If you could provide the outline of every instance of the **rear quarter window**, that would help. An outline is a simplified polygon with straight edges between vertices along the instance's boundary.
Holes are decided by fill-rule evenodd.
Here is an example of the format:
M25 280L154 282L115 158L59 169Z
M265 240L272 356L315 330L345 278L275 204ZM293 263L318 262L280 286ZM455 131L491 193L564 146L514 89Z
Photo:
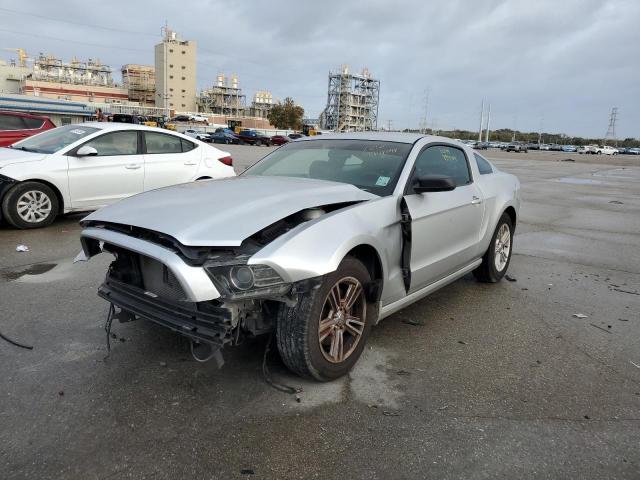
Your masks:
M10 115L0 115L0 130L20 130L25 129L25 124L22 117Z
M480 155L476 153L474 153L475 158L477 166L478 166L479 173L482 175L490 174L494 173L494 171L491 165L485 158Z

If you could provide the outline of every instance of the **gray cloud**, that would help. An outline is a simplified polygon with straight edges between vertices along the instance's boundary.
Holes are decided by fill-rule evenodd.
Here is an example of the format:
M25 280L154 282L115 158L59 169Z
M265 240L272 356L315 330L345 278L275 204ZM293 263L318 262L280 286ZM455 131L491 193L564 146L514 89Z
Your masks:
M424 90L430 88L429 123L436 121L439 128L477 128L481 97L492 103L492 126L536 130L540 129L595 137L605 134L609 110L613 105L620 107L619 137L640 136L640 28L640 2L633 0L525 0L359 1L288 2L283 0L230 2L218 0L164 4L152 1L108 2L67 0L23 3L0 1L0 8L40 14L40 18L0 10L0 47L24 47L31 55L47 51L68 60L71 56L99 58L117 70L124 63L153 63L153 49L165 21L184 38L196 40L199 47L198 82L200 89L212 83L217 72L237 73L248 97L257 89L270 89L277 97L292 96L304 106L309 116L318 115L326 101L327 73L346 62L354 71L366 66L381 82L380 121L393 120L394 127L417 127L423 114ZM92 28L93 24L114 29ZM5 60L12 53L3 52Z

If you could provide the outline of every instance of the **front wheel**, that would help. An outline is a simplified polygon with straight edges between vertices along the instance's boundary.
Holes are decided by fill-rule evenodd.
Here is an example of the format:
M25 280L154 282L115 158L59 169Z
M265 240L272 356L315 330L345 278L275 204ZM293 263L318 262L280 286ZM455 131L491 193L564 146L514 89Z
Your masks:
M58 198L51 188L38 182L24 182L13 187L5 196L2 202L2 212L7 221L16 228L25 229L44 227L52 223L57 215L59 208Z
M472 272L478 281L489 283L494 283L500 281L507 271L510 261L512 252L513 234L513 224L509 215L503 213L497 225L491 240L489 247L482 258L482 263Z
M319 381L329 381L340 377L348 373L360 357L372 326L377 316L377 306L375 302L369 302L365 293L371 278L367 269L358 259L346 257L335 272L327 275L319 286L300 296L296 305L292 307L283 304L278 313L276 331L278 349L285 364L290 370L299 375L313 378Z

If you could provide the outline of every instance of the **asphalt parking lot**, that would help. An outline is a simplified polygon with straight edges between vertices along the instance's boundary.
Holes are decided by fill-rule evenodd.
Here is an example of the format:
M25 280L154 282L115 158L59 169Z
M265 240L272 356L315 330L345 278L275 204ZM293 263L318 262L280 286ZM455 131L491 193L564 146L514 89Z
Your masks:
M18 231L0 226L0 332L35 348L25 351L0 340L0 477L8 479L192 478L197 479L268 478L479 478L640 478L640 159L580 157L562 153L508 154L488 151L497 167L518 175L523 185L523 201L509 274L513 279L493 285L477 284L470 275L383 321L373 332L363 358L349 376L333 383L317 384L289 375L276 357L268 359L273 373L283 383L304 388L299 401L266 385L262 376L263 338L226 351L224 368L193 362L186 341L143 321L114 325L111 355L106 359L104 323L108 305L95 294L109 261L106 257L75 265L70 262L79 250L77 222L83 215L66 216L44 230ZM269 150L265 147L229 147L239 172ZM17 244L27 244L30 252L16 253Z

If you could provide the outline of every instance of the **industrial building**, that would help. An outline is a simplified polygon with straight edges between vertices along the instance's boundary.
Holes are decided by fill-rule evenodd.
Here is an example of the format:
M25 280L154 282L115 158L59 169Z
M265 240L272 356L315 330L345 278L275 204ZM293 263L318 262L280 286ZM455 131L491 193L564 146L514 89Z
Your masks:
M164 36L162 42L155 46L155 71L156 105L172 111L196 112L196 58L197 46L195 41L180 40L175 32L165 27L163 31Z
M217 75L215 85L210 88L203 90L198 98L198 102L199 111L218 115L238 117L244 116L246 105L246 97L239 86L237 75L233 74L230 80L221 73Z
M257 91L254 95L252 103L250 107L249 115L253 117L264 118L264 119L268 118L270 112L274 104L274 101L272 93L268 91Z
M156 102L155 73L155 68L151 66L135 64L127 64L122 66L121 71L123 86L127 91L129 101L139 102L143 106L155 106Z
M348 66L343 65L338 73L329 72L327 105L321 116L321 125L322 129L342 132L375 130L377 126L380 81L371 77L370 72L365 67L360 74L350 74Z

